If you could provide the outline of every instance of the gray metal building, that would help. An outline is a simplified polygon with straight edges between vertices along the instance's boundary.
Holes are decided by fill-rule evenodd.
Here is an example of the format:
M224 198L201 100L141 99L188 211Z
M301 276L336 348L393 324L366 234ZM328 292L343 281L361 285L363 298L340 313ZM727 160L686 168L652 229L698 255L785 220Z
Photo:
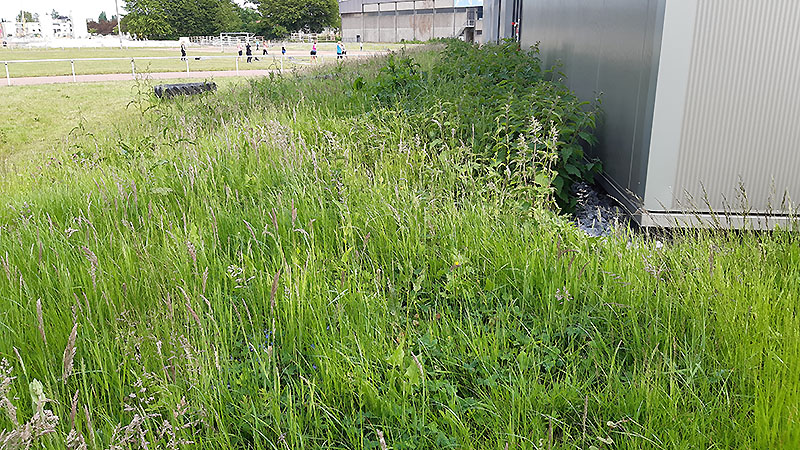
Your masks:
M765 229L792 218L797 211L795 203L800 200L800 0L486 0L485 39L517 38L524 48L539 43L544 65L562 62L568 85L585 101L601 96L604 120L599 129L600 144L593 152L604 163L603 183L644 226L704 225L718 221L722 226L741 227L747 223Z
M347 42L395 42L415 40L422 41L437 38L460 38L469 42L481 41L483 8L483 0L340 0L339 7L342 20L342 39Z

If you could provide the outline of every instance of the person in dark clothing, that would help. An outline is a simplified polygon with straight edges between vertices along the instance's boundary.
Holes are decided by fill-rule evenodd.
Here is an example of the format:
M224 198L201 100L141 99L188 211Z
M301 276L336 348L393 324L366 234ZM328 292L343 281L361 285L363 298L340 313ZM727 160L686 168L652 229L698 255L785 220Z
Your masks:
M252 61L252 52L251 48L250 43L247 43L246 45L246 49L247 63L251 63Z
M185 43L181 43L181 60L186 60L186 56L187 56Z

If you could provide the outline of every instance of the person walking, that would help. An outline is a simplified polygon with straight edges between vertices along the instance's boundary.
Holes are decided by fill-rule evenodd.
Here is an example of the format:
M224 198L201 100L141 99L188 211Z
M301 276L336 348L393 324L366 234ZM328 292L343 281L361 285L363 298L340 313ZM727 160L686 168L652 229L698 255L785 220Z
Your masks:
M252 61L252 52L250 43L248 42L246 45L246 51L245 51L247 58L247 63L251 63Z
M243 53L243 50L241 42L238 42L237 47L238 52L238 56L241 57Z
M311 62L316 62L317 58L317 41L315 38L313 41L312 48L310 53L311 57Z
M186 60L187 53L186 52L186 47L184 41L183 43L182 41L180 51L181 49L181 60L184 61Z
M262 46L263 52L262 56L264 55L268 55L268 44L264 41L262 41Z
M282 46L281 51L282 55L285 56L286 52L285 46Z
M337 60L341 60L343 57L343 47L341 42L339 41L336 46Z

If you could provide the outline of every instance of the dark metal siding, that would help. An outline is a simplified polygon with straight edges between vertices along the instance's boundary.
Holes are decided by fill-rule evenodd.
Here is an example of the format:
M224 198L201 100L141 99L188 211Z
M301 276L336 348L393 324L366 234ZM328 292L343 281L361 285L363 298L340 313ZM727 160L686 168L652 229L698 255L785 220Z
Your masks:
M607 176L616 187L637 197L644 197L651 128L661 40L660 30L663 25L665 0L526 0L523 7L521 41L523 46L539 44L544 65L549 66L560 62L564 65L560 69L566 76L566 83L584 100L589 101L601 96L604 116L598 131L600 142L591 155L601 158Z

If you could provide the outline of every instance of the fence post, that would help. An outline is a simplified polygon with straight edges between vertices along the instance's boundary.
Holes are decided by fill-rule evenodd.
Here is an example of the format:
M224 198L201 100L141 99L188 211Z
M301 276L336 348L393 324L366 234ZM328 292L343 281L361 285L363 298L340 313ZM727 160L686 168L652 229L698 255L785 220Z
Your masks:
M10 86L11 86L10 74L9 73L8 63L6 60L5 64L5 68L7 81L7 85Z
M188 57L185 58L186 65L186 69L187 77L189 74L189 61Z
M280 69L280 73L283 74L284 68L284 55L281 56Z
M235 60L236 70L236 74L238 77L239 73L239 60L238 55Z
M74 65L74 60L70 60L71 62L71 67L73 79L73 82L76 82L76 77Z
M136 78L135 67L135 63L133 58L131 58L131 64L132 76L134 80Z

